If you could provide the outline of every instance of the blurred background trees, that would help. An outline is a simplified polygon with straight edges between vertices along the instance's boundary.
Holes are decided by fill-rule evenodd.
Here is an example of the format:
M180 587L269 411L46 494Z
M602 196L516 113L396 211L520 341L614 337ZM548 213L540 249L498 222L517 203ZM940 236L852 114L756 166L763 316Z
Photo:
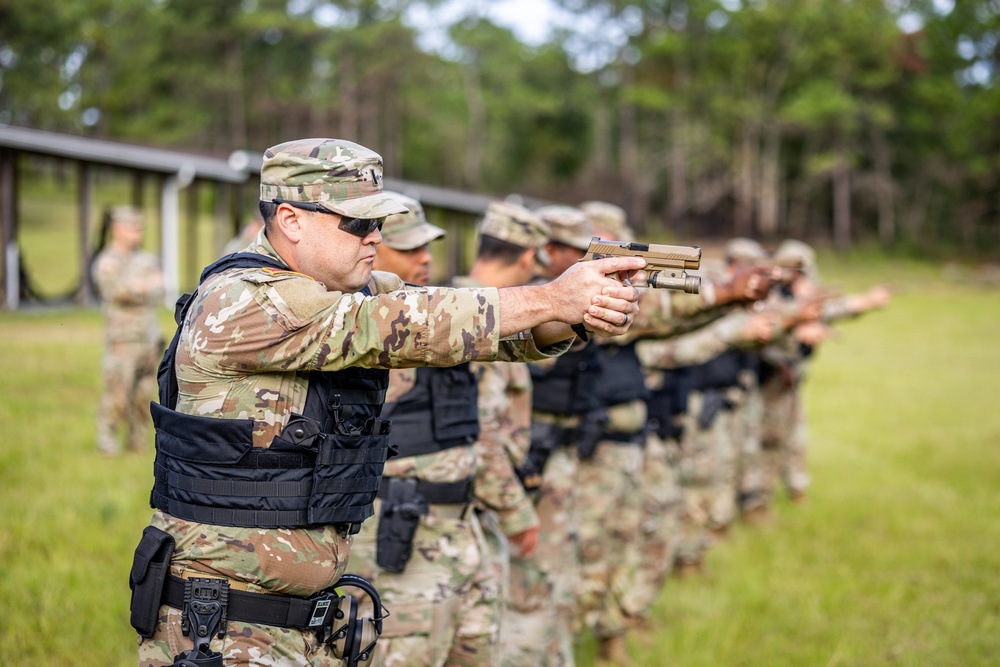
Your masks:
M861 241L892 248L995 255L1000 251L1000 0L549 0L575 19L554 28L541 43L524 44L512 30L491 22L481 4L440 0L31 0L0 0L0 123L218 154L240 149L258 150L300 136L342 136L379 150L391 176L498 195L511 192L568 203L599 197L625 205L637 228L685 239L738 234L766 239L791 235L846 248ZM429 26L440 36L428 46Z

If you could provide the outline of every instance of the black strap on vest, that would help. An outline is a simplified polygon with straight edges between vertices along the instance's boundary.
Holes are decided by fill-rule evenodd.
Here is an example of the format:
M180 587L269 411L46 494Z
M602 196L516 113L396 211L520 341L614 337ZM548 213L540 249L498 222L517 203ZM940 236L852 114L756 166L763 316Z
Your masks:
M422 480L417 480L416 492L431 504L464 504L470 502L473 496L473 479L450 483L435 483ZM378 492L378 498L385 500L388 496L387 485L383 485Z
M601 440L613 442L618 444L629 445L637 445L644 446L646 438L646 430L641 430L632 433L628 433L612 431L606 431L602 433Z

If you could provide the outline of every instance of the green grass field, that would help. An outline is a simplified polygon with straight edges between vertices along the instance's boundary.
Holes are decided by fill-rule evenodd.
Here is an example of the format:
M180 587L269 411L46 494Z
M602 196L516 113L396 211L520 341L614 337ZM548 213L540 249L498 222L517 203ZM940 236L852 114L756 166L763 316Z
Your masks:
M635 665L802 667L807 666L968 666L997 664L1000 647L1000 413L997 401L1000 364L1000 292L943 279L940 267L862 255L842 260L824 257L824 278L849 290L888 278L901 289L889 310L840 327L840 336L821 348L811 371L806 397L811 427L813 488L805 505L779 504L773 523L760 528L737 526L729 539L710 552L707 575L695 580L669 581L656 607L654 629L629 640ZM128 624L128 573L132 551L149 516L152 452L109 460L96 455L93 423L100 388L101 318L96 311L61 310L0 314L0 419L5 437L0 458L0 662L7 667L48 665L103 666L134 664L134 634ZM582 642L579 664L595 665L592 642Z

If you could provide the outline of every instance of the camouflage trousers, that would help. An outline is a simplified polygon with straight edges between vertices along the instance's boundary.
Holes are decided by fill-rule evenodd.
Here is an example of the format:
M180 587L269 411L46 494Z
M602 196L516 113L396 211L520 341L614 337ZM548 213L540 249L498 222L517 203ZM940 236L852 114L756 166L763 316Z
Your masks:
M640 557L634 588L623 596L630 617L645 618L661 591L664 583L672 568L679 537L678 533L682 502L676 463L679 453L677 441L672 440L664 441L654 431L647 436L642 476L642 497L643 505L638 546Z
M533 555L527 558L511 555L508 603L503 618L501 661L502 667L573 667L574 659L573 649L577 578L576 476L578 461L575 448L563 446L553 451L546 464L535 506L540 521L539 542Z
M225 667L338 667L343 662L331 654L325 645L318 643L315 632L257 624L229 621L225 638L214 638L209 645L212 651L222 653ZM175 657L182 652L193 648L192 638L183 635L181 625L183 618L182 611L168 606L160 606L157 630L151 639L139 638L138 653L138 667L165 667L174 664ZM175 565L170 568L174 576L180 576L185 568ZM247 588L252 592L264 592L261 588L251 586Z
M577 511L579 526L580 579L578 600L579 614L584 626L601 639L623 634L627 628L627 618L632 609L627 597L636 587L640 556L640 534L643 508L642 485L644 450L640 445L601 440L592 459L580 461L577 473Z
M122 447L120 437L124 439L125 445L130 451L139 451L148 447L149 419L149 402L155 397L156 373L162 351L159 345L146 342L106 342L103 360L103 391L100 399L97 417L97 449L107 455L115 455L121 452Z
M376 501L375 516L364 523L355 540L347 571L367 578L374 584L391 615L385 621L373 665L391 667L491 666L496 664L499 629L498 584L489 549L476 514L470 510L459 516L458 506L431 505L429 513L421 518L415 535L412 555L402 573L383 571L376 564L376 541L380 503Z
M751 511L766 504L763 479L762 422L764 405L763 394L754 382L744 390L741 402L734 409L732 419L732 433L738 457L737 464L736 494L740 511Z
M484 537L484 543L488 551L490 564L493 568L497 589L497 614L498 624L497 647L503 646L507 636L506 620L508 613L510 589L511 548L507 537L501 529L498 515L492 510L477 510L476 512Z
M761 389L763 401L762 436L763 465L762 482L763 496L769 500L774 498L780 479L791 496L803 494L808 488L810 481L807 464L807 426L801 398L800 382L789 386L781 376L775 376L766 381Z
M719 410L710 424L703 428L699 421L704 403L703 392L691 391L688 400L688 413L684 416L679 469L679 479L683 498L676 558L677 564L697 564L703 560L705 553L713 543L711 532L723 530L732 520L735 514L735 452L732 439L732 411Z

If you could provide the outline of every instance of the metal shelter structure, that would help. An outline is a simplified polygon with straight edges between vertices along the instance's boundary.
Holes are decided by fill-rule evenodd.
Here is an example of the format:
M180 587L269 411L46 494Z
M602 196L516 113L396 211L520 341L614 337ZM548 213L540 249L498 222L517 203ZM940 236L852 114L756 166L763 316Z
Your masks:
M88 242L93 224L91 217L94 168L98 166L117 168L131 173L133 178L133 204L140 204L142 180L150 176L157 179L159 186L160 249L168 303L173 303L179 292L179 230L182 192L197 180L212 183L219 189L219 204L216 216L229 216L238 222L238 189L248 180L248 172L231 168L227 160L186 153L17 127L0 127L0 241L3 247L3 283L6 309L18 309L21 292L18 205L20 194L18 173L19 155L24 154L43 156L71 162L76 165L78 208L77 230L80 237L81 269L85 273L90 265L92 251ZM81 279L81 289L76 302L86 306L96 300L89 279L85 274Z
M82 305L94 304L95 295L87 273L93 251L89 242L92 230L93 172L98 166L119 169L132 174L133 205L141 205L142 184L147 177L155 178L158 185L159 245L166 289L166 305L170 308L183 288L180 263L181 193L195 194L197 182L208 183L216 189L215 206L216 229L228 234L238 230L243 220L243 196L246 188L255 189L262 162L262 154L236 150L227 159L12 126L0 126L0 240L2 267L3 306L11 311L19 308L21 289L21 255L19 243L19 156L24 155L42 156L72 163L76 166L77 188L77 232L80 241L81 287L75 301ZM484 196L386 177L385 187L408 195L420 201L436 224L446 227L457 239L450 243L447 261L449 273L454 274L461 268L464 235L474 232L473 222L484 212L492 198ZM196 196L188 196L187 215L192 224L198 213ZM189 234L189 245L195 236Z

